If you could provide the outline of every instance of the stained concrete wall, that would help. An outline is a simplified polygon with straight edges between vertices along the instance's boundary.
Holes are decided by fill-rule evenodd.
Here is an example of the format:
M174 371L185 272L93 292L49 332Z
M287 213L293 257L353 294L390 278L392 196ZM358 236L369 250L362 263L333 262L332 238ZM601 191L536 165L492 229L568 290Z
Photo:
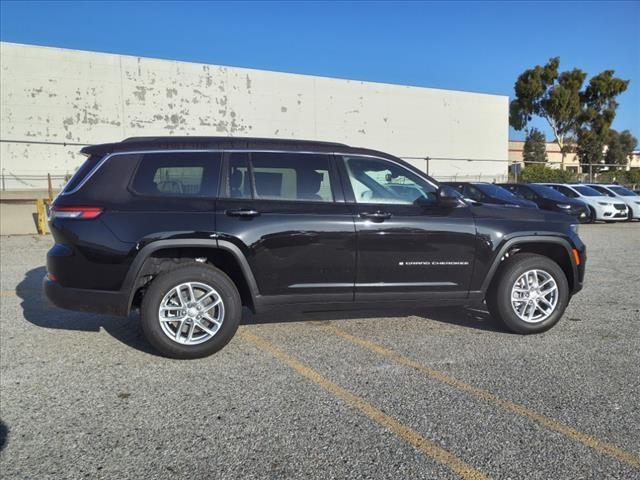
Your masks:
M462 162L435 160L430 162L430 173L437 177L466 176L497 178L505 174L508 148L508 97L502 96L355 81L210 65L5 43L0 44L1 80L0 155L7 188L42 187L31 175L51 173L57 175L73 172L83 159L77 145L117 141L130 136L170 135L229 135L327 140L382 150L403 157L436 157L502 160L498 162ZM424 170L425 161L412 161Z

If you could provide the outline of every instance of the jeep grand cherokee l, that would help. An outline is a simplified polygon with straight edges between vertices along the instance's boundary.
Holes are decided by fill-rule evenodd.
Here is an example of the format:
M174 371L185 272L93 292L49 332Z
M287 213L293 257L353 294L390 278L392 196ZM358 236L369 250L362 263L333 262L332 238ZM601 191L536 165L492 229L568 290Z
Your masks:
M515 333L533 333L548 329L560 319L572 295L581 290L585 269L585 249L571 217L546 211L469 203L404 161L385 153L333 143L239 138L184 137L180 138L132 138L119 143L90 146L81 150L89 157L54 202L49 225L56 243L47 254L46 296L59 307L126 316L134 308L140 308L142 328L149 342L164 355L180 358L199 358L219 350L232 338L238 326L243 305L256 312L295 306L299 309L377 308L386 306L477 305L485 302L491 313Z

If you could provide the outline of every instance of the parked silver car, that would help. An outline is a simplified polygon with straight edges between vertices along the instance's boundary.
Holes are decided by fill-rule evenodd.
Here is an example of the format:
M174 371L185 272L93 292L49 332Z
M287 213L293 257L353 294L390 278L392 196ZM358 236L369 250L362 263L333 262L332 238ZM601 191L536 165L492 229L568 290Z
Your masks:
M593 221L624 221L628 219L628 209L627 204L618 199L613 199L598 191L586 185L580 184L571 184L543 183L548 186L571 198L575 198L581 200L587 204L591 212Z

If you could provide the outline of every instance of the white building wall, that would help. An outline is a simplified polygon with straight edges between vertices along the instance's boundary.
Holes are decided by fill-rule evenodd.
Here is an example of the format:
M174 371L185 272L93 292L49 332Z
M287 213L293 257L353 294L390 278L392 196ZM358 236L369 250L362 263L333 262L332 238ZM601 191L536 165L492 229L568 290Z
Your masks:
M430 161L430 173L436 177L466 176L498 178L506 174L508 149L508 97L482 94L356 81L108 54L5 43L0 43L1 80L0 89L0 155L7 188L24 188L36 182L30 175L51 173L57 175L73 172L82 161L79 144L114 142L132 136L183 135L204 135L274 137L334 141L381 150L403 157L434 157L499 160L495 162L462 162L435 160ZM426 162L416 159L415 164L424 170Z

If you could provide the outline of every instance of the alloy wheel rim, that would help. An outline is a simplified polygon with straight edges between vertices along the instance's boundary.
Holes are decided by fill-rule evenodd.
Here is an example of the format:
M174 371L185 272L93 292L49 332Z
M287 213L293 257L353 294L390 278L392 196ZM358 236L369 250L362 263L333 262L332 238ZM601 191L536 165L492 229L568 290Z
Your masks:
M163 297L158 310L158 319L163 333L174 342L184 345L196 345L204 343L216 335L220 329L224 320L224 303L219 293L212 286L199 282L186 282L175 286Z
M513 286L511 292L511 303L513 310L520 319L527 323L539 323L544 321L550 317L556 309L558 303L559 293L557 284L553 277L546 271L537 269L533 269L527 271L518 277Z

